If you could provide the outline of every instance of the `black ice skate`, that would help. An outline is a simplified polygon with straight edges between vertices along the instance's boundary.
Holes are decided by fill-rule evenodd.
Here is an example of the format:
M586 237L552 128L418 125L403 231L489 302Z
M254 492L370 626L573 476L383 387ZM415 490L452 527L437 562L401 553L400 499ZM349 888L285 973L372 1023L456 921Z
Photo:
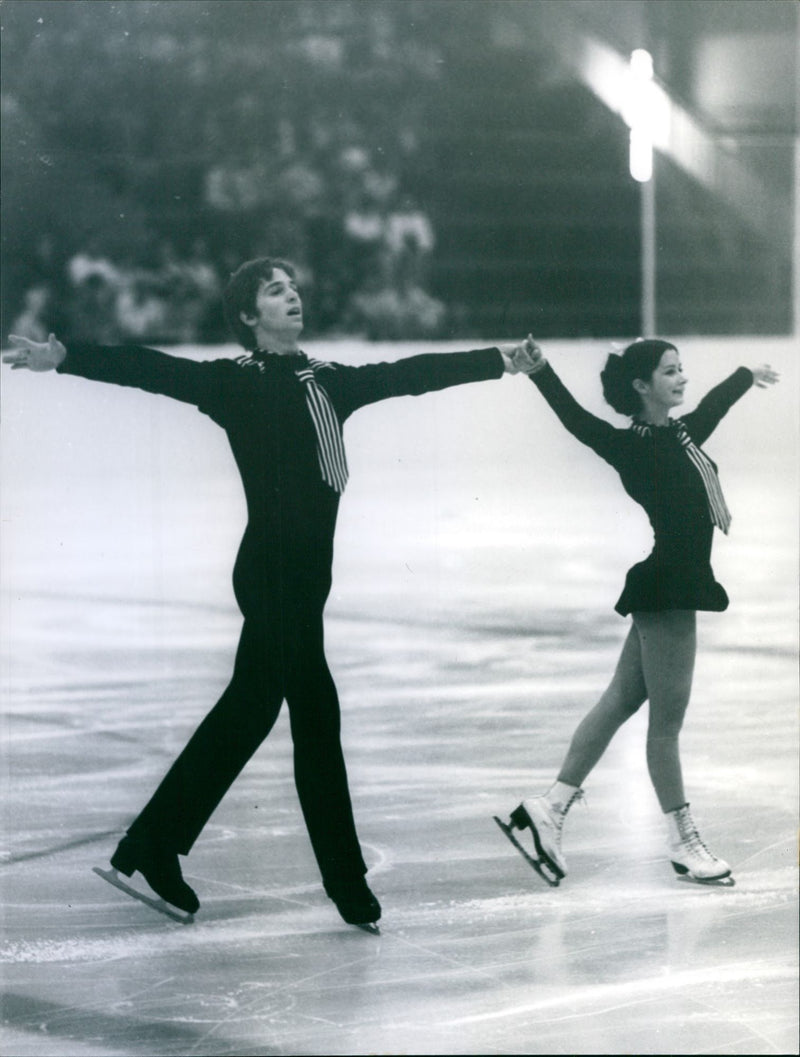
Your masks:
M498 816L493 816L494 820L509 840L539 876L551 887L558 887L565 873L553 859L548 855L546 850L542 845L539 834L524 806L520 804L510 815L509 823L505 823ZM533 838L534 854L530 853L521 843L514 834L514 829L521 830L529 829Z
M199 909L199 902L195 893L183 879L177 855L162 848L154 841L126 836L119 844L111 860L111 870L93 869L96 874L131 897L174 920L187 924L192 922L194 913ZM121 880L118 871L129 878L136 870L140 873L158 898L153 898Z
M372 934L379 935L380 929L377 923L381 916L381 908L379 902L367 885L365 879L361 877L352 882L333 882L325 885L326 892L336 905L343 920Z

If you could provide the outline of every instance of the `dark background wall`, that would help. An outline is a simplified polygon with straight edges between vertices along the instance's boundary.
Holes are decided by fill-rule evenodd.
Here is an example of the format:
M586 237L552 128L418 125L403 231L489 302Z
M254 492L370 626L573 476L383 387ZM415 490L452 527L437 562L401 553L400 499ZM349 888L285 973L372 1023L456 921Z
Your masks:
M219 307L220 286L239 261L264 252L290 256L300 264L313 333L359 332L378 338L515 335L531 329L541 336L628 335L640 332L640 189L627 173L628 128L566 60L550 18L556 13L589 39L605 41L622 53L648 46L667 90L699 120L717 147L737 153L793 225L797 12L795 3L773 0L419 0L3 0L2 23L3 336L22 325L100 340L215 341L226 337ZM762 229L665 156L656 162L659 328L666 333L787 333L792 327L792 243Z

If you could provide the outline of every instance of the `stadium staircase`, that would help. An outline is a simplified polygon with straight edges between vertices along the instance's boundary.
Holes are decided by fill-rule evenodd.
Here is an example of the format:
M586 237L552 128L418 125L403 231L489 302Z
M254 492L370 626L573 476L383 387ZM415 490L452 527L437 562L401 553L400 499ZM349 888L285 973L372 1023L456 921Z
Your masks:
M426 169L410 174L417 196L425 203L435 227L437 244L428 278L430 289L452 307L451 331L493 337L532 331L541 337L624 337L641 334L640 283L640 187L628 174L628 128L574 66L571 76L540 83L531 65L509 61L507 55L488 46L448 72L451 89L438 107L438 118L426 135ZM677 155L656 153L656 325L661 335L787 333L791 328L791 260L775 225L791 223L791 215L770 201L768 188L760 188L764 209L756 210L755 184L726 187L702 179Z

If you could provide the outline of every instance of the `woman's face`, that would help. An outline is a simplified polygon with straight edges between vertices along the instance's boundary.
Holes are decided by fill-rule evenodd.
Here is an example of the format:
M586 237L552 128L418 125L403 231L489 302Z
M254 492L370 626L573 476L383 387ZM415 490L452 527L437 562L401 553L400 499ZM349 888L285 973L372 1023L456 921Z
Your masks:
M669 348L663 354L649 381L638 379L633 383L644 403L649 403L653 409L668 410L683 403L684 390L688 380L684 375L678 352Z

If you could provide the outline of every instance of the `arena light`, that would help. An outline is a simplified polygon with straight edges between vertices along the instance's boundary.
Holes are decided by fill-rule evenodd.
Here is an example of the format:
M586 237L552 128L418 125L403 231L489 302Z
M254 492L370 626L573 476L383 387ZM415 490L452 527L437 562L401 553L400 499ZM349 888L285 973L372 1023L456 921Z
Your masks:
M653 146L665 143L668 132L669 101L665 93L654 81L653 60L649 52L643 49L636 49L631 53L621 114L630 129L630 147L629 160L630 174L636 181L644 183L651 179L653 170Z
M669 132L669 101L662 89L655 83L652 56L645 49L636 49L631 55L626 77L621 109L622 115L630 130L629 166L631 177L641 185L641 307L643 336L654 334L656 329L656 235L655 196L653 176L654 147L656 143L663 147Z

